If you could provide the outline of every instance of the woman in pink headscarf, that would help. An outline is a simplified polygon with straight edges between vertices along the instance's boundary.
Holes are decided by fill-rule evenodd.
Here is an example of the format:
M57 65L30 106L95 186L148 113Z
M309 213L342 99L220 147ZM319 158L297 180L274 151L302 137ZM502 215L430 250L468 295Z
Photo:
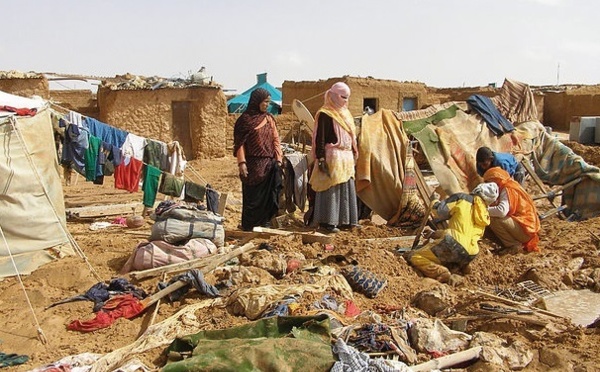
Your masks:
M355 161L358 155L356 140L356 130L353 118L347 107L351 89L344 82L337 82L325 94L325 103L316 113L313 133L312 150L315 161L309 183L312 189L316 192L311 225L320 226L328 232L338 232L340 227L350 227L358 225L357 199L354 180L355 172Z

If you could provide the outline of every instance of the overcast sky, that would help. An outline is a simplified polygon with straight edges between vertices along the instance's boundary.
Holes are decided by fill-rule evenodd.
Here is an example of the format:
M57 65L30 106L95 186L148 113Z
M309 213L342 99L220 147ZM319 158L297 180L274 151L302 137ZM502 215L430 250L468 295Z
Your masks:
M536 85L575 83L600 84L600 0L300 0L296 1L276 0L72 0L0 0L0 8L3 15L0 36L0 70L11 70L113 76L129 72L138 75L184 78L204 65L208 73L226 89L237 89L239 93L254 84L258 73L268 72L269 83L280 87L284 80L310 81L346 75L403 81L419 81L434 87L482 86L495 82L500 85L505 77Z

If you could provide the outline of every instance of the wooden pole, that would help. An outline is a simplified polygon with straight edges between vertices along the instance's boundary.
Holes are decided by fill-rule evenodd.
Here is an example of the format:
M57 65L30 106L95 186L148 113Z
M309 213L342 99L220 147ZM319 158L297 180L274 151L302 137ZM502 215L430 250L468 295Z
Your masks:
M451 367L460 363L479 358L481 352L483 348L480 346L479 346L435 359L433 359L427 362L419 364L415 366L410 366L411 371L428 371Z
M139 271L129 273L129 276L137 280L162 274L163 273L169 273L187 270L193 268L201 268L204 273L205 270L211 271L219 265L230 260L231 259L240 255L254 250L259 248L252 243L248 243L225 254L213 257L205 257L170 265ZM207 270L212 267L214 267L212 270Z

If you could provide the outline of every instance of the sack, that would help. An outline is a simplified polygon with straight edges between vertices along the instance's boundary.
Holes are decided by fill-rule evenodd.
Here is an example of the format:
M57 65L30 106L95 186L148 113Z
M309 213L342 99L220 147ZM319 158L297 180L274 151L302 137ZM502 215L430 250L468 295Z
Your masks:
M198 239L192 239L186 244L182 246L175 246L163 241L144 242L138 245L122 269L121 274L129 273L130 271L143 270L169 265L207 256L215 253L218 249L209 239L200 238Z
M179 207L173 208L153 217L157 221L163 221L167 219L172 218L183 221L196 221L211 222L221 224L223 223L224 218L210 211L204 210L191 209Z
M186 240L196 238L205 238L210 240L218 247L224 246L225 235L224 228L222 224L212 222L196 221L191 222L177 220L179 219L170 218L163 221L155 222L152 227L149 241L162 240L172 244L177 244Z

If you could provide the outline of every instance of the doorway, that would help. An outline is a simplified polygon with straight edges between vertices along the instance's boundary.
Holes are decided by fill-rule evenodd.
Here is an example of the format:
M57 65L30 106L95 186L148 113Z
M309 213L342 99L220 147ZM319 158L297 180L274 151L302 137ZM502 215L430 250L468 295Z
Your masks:
M193 160L193 150L190 123L190 107L191 105L189 101L173 101L172 104L173 137L174 140L179 142L185 153L187 160Z

